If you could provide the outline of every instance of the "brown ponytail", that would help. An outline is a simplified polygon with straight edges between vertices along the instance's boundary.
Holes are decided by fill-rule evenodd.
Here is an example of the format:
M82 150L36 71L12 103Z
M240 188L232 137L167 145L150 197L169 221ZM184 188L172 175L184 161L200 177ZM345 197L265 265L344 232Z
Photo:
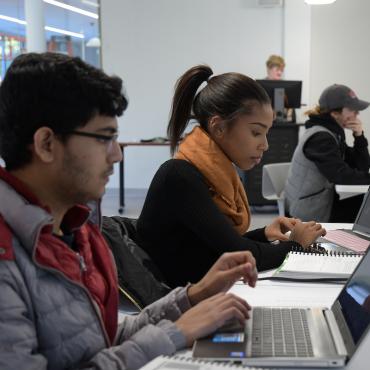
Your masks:
M239 116L245 114L250 114L257 104L263 105L266 104L271 105L270 99L264 89L254 80L242 74L236 73L226 73L209 78L213 73L210 67L203 65L199 65L190 69L177 81L167 131L171 146L171 153L173 154L184 131L191 119L195 119L205 131L208 131L208 123L210 118L217 115L229 123L233 122ZM197 91L202 83L208 80L207 84L198 94Z
M167 134L170 140L171 153L174 154L176 148L181 136L186 128L189 121L192 117L192 107L194 98L197 91L201 84L209 78L213 73L210 67L203 65L193 67L189 70L181 77L178 80L175 87L175 92L172 103L169 123L167 129Z

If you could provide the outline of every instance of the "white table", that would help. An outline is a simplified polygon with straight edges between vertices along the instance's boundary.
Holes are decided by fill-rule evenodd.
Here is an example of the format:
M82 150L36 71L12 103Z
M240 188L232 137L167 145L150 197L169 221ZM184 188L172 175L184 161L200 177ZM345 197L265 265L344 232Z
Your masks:
M229 291L247 300L253 306L268 306L323 307L330 307L338 295L344 285L338 284L306 283L285 282L269 280L258 281L256 288L251 288L238 281ZM364 341L360 345L356 353L345 368L334 368L338 370L369 370L369 364L370 333L368 334ZM342 224L326 223L321 225L328 230L342 228L351 229L353 224ZM189 348L176 353L186 357L192 357L192 352ZM274 271L270 270L259 274L260 277L264 277L271 276ZM151 370L155 369L149 366L145 369ZM212 369L212 365L209 365L206 370ZM197 370L202 370L201 365ZM293 370L293 368L289 368L288 370ZM305 370L300 367L299 370ZM283 370L283 368L278 369Z
M335 185L335 190L338 194L339 195L339 199L341 200L358 195L366 193L368 191L369 185L341 185L337 184L339 185Z
M243 286L239 283L235 284L231 291L235 294L244 298L252 305L287 306L305 307L309 306L322 307L330 307L340 292L342 285L319 284L303 283L290 283L265 280L257 283L257 287L253 289L247 286ZM349 363L345 368L341 368L341 370L369 370L369 363L370 333L361 344Z
M239 296L245 299L253 306L290 306L305 307L309 306L322 307L330 307L337 297L343 286L339 284L306 283L294 282L285 282L270 280L257 281L257 288L251 288L238 282L232 287L230 291ZM365 339L360 345L356 353L344 370L366 370L370 369L369 362L370 332ZM327 230L340 229L351 229L353 224L324 223L323 225ZM273 275L273 271L268 271L259 274L259 277L265 277Z

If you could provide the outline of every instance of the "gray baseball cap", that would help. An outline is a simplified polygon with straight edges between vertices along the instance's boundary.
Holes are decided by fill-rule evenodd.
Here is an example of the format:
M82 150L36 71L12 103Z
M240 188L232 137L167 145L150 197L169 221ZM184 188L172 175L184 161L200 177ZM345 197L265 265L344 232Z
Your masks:
M367 108L370 104L369 102L362 100L358 99L356 95L353 90L348 87L344 85L337 84L333 84L325 89L321 95L319 99L319 107L329 111L337 109L340 109L345 107L355 111L361 111Z

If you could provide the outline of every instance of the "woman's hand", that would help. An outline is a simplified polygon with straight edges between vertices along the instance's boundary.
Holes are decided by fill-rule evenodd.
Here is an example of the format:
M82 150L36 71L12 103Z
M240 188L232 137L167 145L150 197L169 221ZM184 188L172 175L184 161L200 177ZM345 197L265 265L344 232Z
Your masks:
M235 282L241 279L250 286L254 287L257 279L257 273L255 260L252 254L248 251L244 251L240 252L236 252L226 253L221 256L202 279L197 283L190 286L187 293L190 302L193 306L202 301L221 292L227 292Z
M326 229L322 228L321 224L317 223L314 221L304 222L304 223L297 219L295 225L290 234L289 239L297 242L304 248L308 248L317 238L326 235Z
M287 232L292 230L294 227L297 221L297 219L280 216L280 217L275 218L273 222L265 228L265 235L267 239L267 240L272 241L278 240L282 241L286 241L289 240L289 236L286 235Z
M363 126L361 120L358 118L349 121L344 124L344 128L352 130L354 136L361 136L363 133Z
M238 320L241 325L244 326L245 320L249 318L250 305L242 299L232 294L220 293L205 300L204 300L184 313L175 323L178 328L184 335L188 346L191 346L196 339L203 337L213 332L223 325L229 320L235 319Z

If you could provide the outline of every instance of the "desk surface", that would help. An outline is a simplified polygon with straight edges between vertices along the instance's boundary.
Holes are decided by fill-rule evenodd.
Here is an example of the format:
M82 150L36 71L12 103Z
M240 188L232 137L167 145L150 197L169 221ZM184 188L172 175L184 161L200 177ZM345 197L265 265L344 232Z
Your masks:
M343 286L342 284L336 284L291 282L271 280L263 280L257 282L257 289L248 286L238 282L232 287L230 291L239 296L245 299L253 306L294 306L305 307L309 306L318 307L330 307L338 295ZM348 223L321 223L326 230L345 229L351 229L354 224ZM265 277L272 276L276 269L260 273L258 277Z
M303 283L282 282L265 280L257 282L256 289L238 282L229 291L245 299L253 306L296 306L305 307L309 306L330 307L338 295L343 286L342 284ZM345 368L335 369L340 370L364 370L369 368L368 364L369 358L368 353L370 346L370 335L368 334L359 347L357 351ZM350 229L353 224L346 224L326 223L322 225L328 230L340 228L345 228ZM192 357L192 351L187 349L177 353L186 357ZM271 275L274 271L268 271L259 274L259 276L264 277ZM209 364L208 370L212 370L212 364ZM204 370L200 367L199 370ZM303 370L303 368L298 369Z
M283 282L267 280L257 282L257 288L251 288L238 282L231 288L231 292L246 299L252 306L297 306L304 307L311 306L330 307L338 295L344 285L338 284L306 283L294 282ZM370 347L370 336L368 332L366 337L349 363L345 368L347 370L364 370L369 368L368 363L368 351ZM325 223L323 226L328 230L340 228L350 229L352 224ZM274 271L268 271L258 275L262 277L271 275Z
M337 184L339 185L335 185L335 189L338 194L340 199L344 199L355 196L357 195L366 193L368 191L369 185L343 185Z

